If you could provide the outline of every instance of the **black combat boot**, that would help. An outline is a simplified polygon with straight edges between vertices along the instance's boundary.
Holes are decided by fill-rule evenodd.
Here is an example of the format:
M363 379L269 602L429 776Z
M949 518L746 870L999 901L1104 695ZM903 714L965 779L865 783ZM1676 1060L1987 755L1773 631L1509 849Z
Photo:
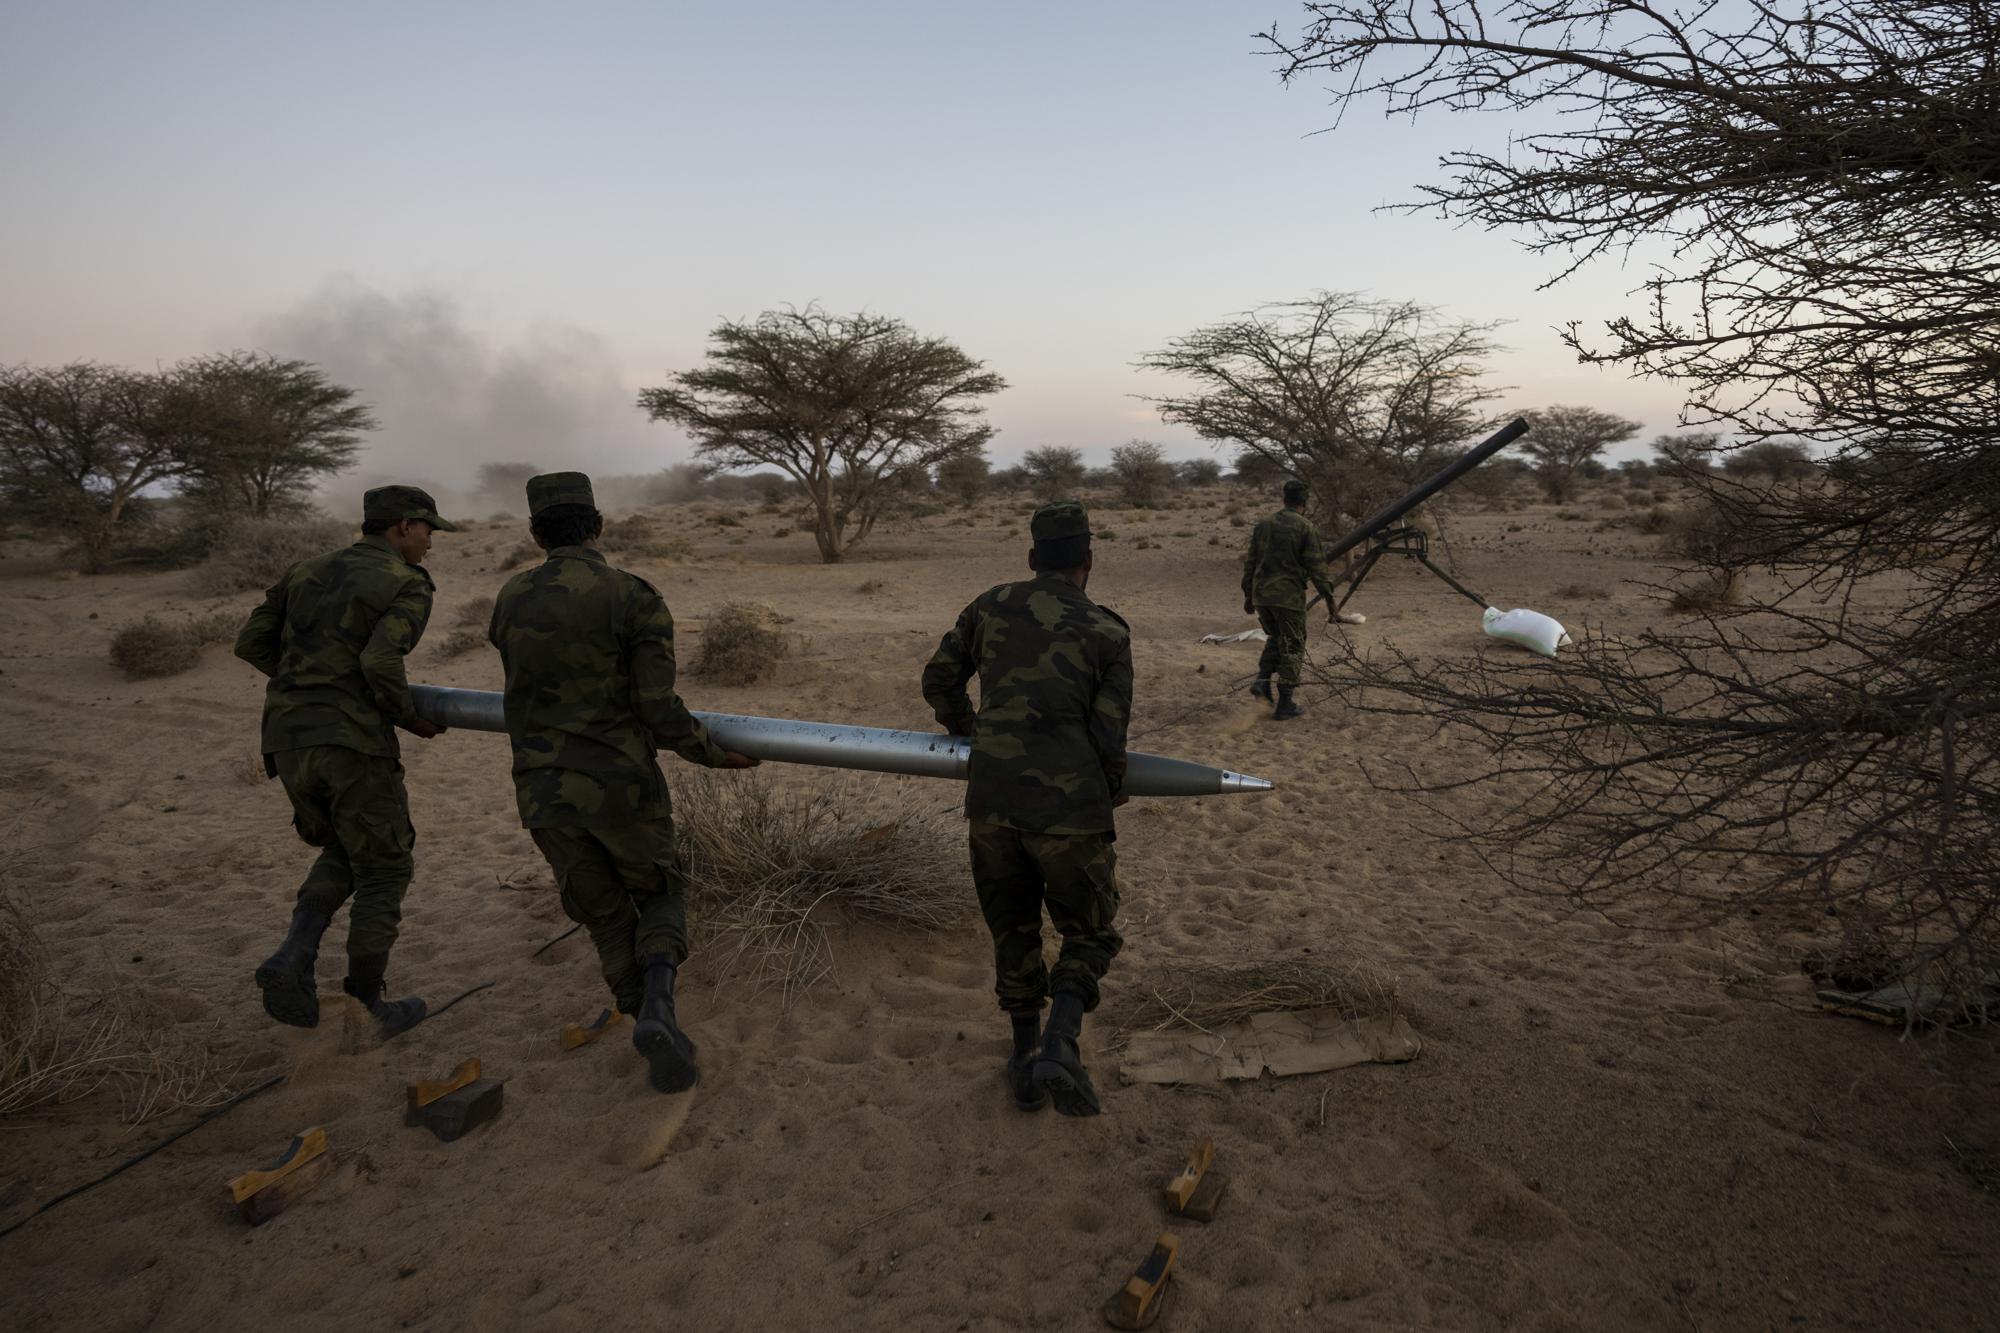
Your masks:
M674 1003L674 984L677 965L664 954L649 954L640 959L645 973L644 992L633 1039L634 1047L649 1061L651 1086L662 1094L688 1091L698 1080L695 1044L677 1027Z
M1072 1116L1097 1115L1101 1109L1100 1101L1081 1061L1077 1042L1080 1035L1084 1006L1083 997L1074 991L1065 989L1054 993L1041 1049L1032 1070L1033 1082L1051 1097L1058 1112Z
M1034 1082L1033 1069L1041 1039L1039 1009L1032 1011L1015 1011L1010 1014L1013 1032L1013 1050L1006 1066L1006 1073L1015 1106L1023 1112L1037 1111L1049 1104L1049 1095Z
M255 980L263 994L263 1005L269 1015L281 1023L308 1028L317 1026L319 1015L315 970L318 945L330 921L326 915L308 910L296 910L287 935L279 947L255 972Z
M1280 685L1278 692L1278 700L1273 714L1274 720L1286 720L1303 716L1305 711L1301 706L1294 702L1292 686Z
M1267 702L1272 701L1272 689L1269 675L1260 674L1250 688L1250 692L1253 698Z
M371 967L362 960L350 960L351 971L373 974L347 977L343 984L344 991L358 1000L378 1022L384 1039L399 1035L414 1026L426 1016L427 1006L421 998L412 997L388 1001L383 998L386 983L381 969L386 963L386 957Z

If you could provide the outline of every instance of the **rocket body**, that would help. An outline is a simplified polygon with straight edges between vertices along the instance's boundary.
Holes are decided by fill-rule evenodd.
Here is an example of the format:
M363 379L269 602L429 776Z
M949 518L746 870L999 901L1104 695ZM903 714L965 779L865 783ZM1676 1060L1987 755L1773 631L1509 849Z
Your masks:
M971 747L968 738L952 735L799 720L695 711L718 746L759 760L958 780L967 778ZM1124 793L1133 796L1197 796L1269 791L1271 781L1188 761L1138 752L1128 752ZM410 687L417 713L424 719L449 728L506 732L502 694L495 692L422 685Z

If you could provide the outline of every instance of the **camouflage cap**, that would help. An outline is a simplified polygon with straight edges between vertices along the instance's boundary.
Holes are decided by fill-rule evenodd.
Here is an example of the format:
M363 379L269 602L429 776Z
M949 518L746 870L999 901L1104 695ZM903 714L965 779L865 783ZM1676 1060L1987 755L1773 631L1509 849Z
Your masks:
M437 512L435 500L425 491L413 486L391 485L368 490L364 496L364 521L396 523L408 519L422 520L439 531L458 531L457 526L441 517Z
M1037 542L1060 540L1070 538L1089 538L1091 532L1086 510L1081 502L1074 500L1061 500L1042 505L1032 516L1030 526L1032 539Z
M555 506L578 505L595 508L594 497L589 476L580 472L570 471L538 475L532 478L526 483L526 491L531 517Z

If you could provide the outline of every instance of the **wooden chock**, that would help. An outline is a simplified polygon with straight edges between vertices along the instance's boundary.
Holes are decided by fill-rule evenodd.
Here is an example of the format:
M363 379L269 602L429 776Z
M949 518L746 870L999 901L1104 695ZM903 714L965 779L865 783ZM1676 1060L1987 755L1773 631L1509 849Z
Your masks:
M443 1142L452 1142L499 1115L503 1107L505 1084L497 1080L481 1079L454 1090L420 1109L417 1120Z
M1104 1318L1112 1327L1123 1330L1137 1330L1149 1328L1156 1322L1165 1308L1178 1252L1178 1238L1170 1232L1161 1232L1151 1251L1120 1290L1109 1299L1103 1308Z
M1212 1138L1202 1138L1190 1153L1187 1165L1165 1186L1165 1193L1168 1210L1174 1213L1184 1212L1190 1200L1213 1164L1215 1152Z
M1165 1185L1164 1193L1167 1210L1174 1217L1205 1223L1212 1221L1229 1179L1224 1173L1213 1169L1215 1152L1212 1139L1204 1138L1197 1143L1190 1154L1187 1166Z
M606 1008L600 1014L597 1019L587 1025L573 1023L565 1024L561 1030L560 1038L562 1049L566 1051L573 1050L596 1041L607 1032L623 1022L625 1015L617 1010Z
M278 1215L325 1176L334 1162L324 1128L313 1126L293 1139L283 1154L267 1168L243 1173L229 1182L233 1202L239 1215L252 1225L260 1225Z
M474 1057L461 1062L450 1076L442 1080L416 1083L406 1086L406 1125L414 1126L422 1122L422 1113L425 1108L454 1092L480 1079L482 1070L480 1059Z

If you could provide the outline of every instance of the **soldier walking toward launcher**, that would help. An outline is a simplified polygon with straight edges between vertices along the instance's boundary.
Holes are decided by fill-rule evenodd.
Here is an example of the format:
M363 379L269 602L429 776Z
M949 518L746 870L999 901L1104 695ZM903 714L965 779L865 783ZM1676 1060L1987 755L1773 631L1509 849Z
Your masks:
M709 768L746 768L757 762L716 746L676 693L672 618L659 593L643 579L610 566L597 548L603 525L587 475L569 472L537 476L526 483L532 536L547 555L546 563L512 577L496 600L488 635L505 665L504 703L519 815L556 875L565 914L588 929L619 1011L637 1016L633 1044L648 1060L652 1086L663 1093L684 1091L696 1082L695 1045L678 1027L674 1007L674 975L687 954L683 871L674 836L668 788L655 757L661 747Z
M1310 580L1328 604L1330 620L1345 619L1332 610L1337 599L1331 586L1317 530L1303 512L1308 492L1305 482L1293 478L1283 485L1284 509L1259 522L1253 532L1243 571L1244 612L1256 615L1267 637L1251 692L1256 699L1272 700L1271 678L1275 672L1279 681L1274 719L1285 720L1301 716L1304 710L1292 698L1299 682L1307 638L1305 587Z
M1098 1005L1100 980L1123 943L1114 925L1119 899L1115 877L1114 806L1121 805L1132 689L1129 629L1123 620L1084 595L1092 565L1088 519L1081 503L1065 501L1042 506L1031 519L1033 579L994 587L970 603L944 638L922 675L924 696L947 731L972 737L966 804L972 873L983 914L993 938L998 1002L1012 1019L1013 1048L1005 1070L1016 1106L1030 1112L1050 1103L1066 1115L1096 1115L1101 1104L1079 1057L1082 1017ZM1043 906L1063 940L1054 969L1046 968L1040 944ZM976 716L965 687L975 672L981 682ZM1052 1000L1046 1032L1038 1031L1045 996Z
M399 931L401 904L413 874L413 834L395 727L427 739L444 730L415 716L402 659L420 640L431 610L434 583L422 565L434 531L454 531L426 492L411 486L387 486L366 492L362 540L342 550L295 565L269 592L239 633L234 652L269 678L261 734L267 774L283 781L300 838L322 850L298 892L291 927L283 943L255 972L267 1014L288 1025L315 1027L320 1016L315 971L318 946L333 914L351 899L346 990L371 1011L388 1036L403 1031L425 1015L422 999L384 1000L386 965Z

